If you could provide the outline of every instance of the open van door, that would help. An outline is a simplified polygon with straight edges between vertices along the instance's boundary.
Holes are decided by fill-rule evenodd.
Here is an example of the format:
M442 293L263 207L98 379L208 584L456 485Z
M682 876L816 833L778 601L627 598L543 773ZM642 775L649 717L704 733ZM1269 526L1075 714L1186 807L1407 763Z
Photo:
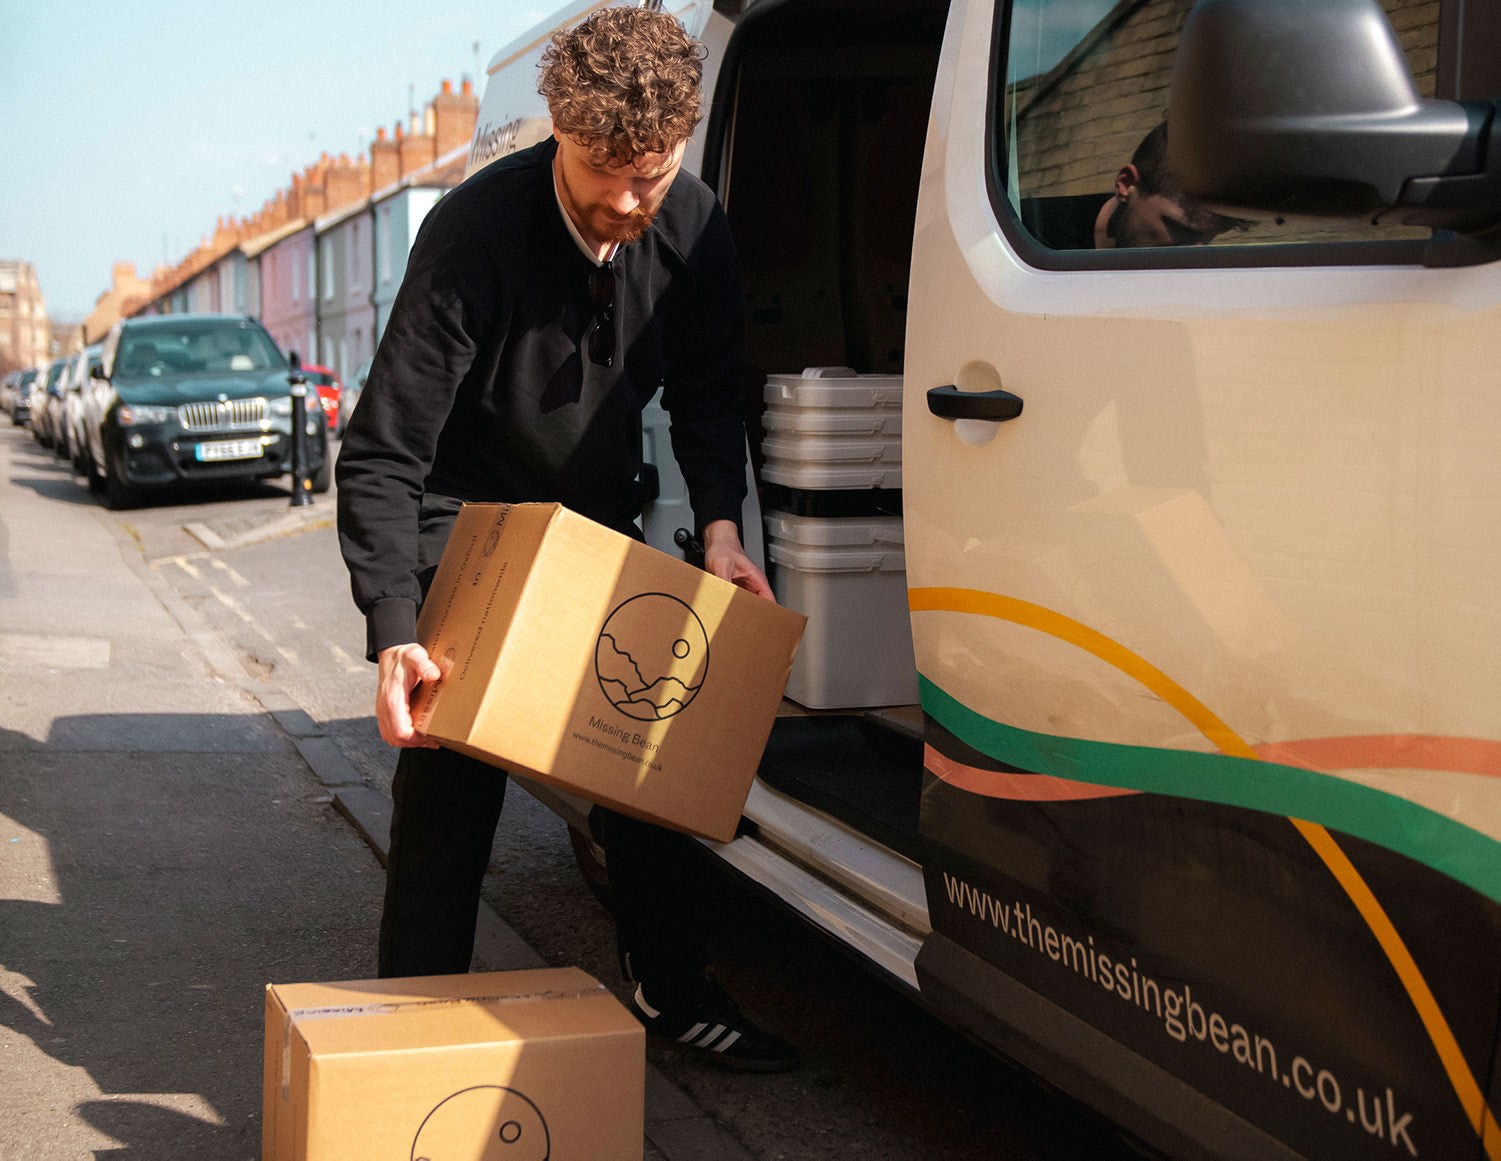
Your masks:
M916 963L923 994L963 1024L1181 1156L1497 1157L1496 1060L1501 980L1501 304L1494 92L1465 92L1456 62L1498 58L1496 25L1448 4L1390 3L1400 42L1375 4L1210 0L1190 17L1188 0L954 0L933 102L913 249L903 408L907 574L927 743L921 819L931 933ZM1150 158L1149 132L1165 121L1172 167Z

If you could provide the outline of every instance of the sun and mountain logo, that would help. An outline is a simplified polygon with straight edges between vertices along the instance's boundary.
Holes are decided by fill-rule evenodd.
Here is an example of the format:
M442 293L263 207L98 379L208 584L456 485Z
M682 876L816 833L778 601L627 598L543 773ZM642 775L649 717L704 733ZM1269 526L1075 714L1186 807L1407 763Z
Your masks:
M607 617L596 643L595 668L600 688L611 704L625 716L642 721L660 721L674 716L692 703L705 678L709 659L709 639L701 621L690 606L672 595L646 592L622 603Z
M477 1085L445 1097L424 1119L412 1146L411 1161L550 1161L550 1131L540 1109L531 1099L513 1088L495 1085Z

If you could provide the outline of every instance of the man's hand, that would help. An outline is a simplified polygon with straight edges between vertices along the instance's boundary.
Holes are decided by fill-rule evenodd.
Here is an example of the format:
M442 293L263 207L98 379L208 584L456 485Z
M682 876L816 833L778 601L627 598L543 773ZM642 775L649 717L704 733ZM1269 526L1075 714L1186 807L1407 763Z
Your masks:
M409 643L386 648L378 654L379 671L376 712L381 737L389 745L405 748L438 748L438 743L415 730L411 714L411 694L421 681L439 681L442 673L420 644Z
M713 575L729 581L754 594L775 602L775 598L766 576L746 554L740 541L736 524L729 519L710 522L704 529L705 569Z

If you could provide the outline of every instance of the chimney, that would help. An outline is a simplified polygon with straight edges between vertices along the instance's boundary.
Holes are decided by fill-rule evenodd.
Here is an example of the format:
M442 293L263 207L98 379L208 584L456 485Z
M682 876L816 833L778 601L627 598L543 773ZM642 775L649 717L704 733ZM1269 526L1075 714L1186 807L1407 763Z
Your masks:
M307 166L305 170L305 179L302 191L303 199L300 216L310 219L317 218L328 211L325 181L329 162L328 153L321 154L320 160Z
M370 146L371 191L380 190L400 179L399 147L396 142L389 139L385 127L377 128L377 138Z
M346 154L341 154L337 162L328 168L325 179L325 193L326 211L333 211L362 200L370 194L370 171L361 154L353 163Z
M457 149L468 146L473 136L480 102L473 94L471 82L467 79L462 82L462 93L455 94L450 80L443 80L441 91L430 105L434 115L435 157L442 157Z
M397 142L399 148L400 176L404 177L431 165L436 155L434 151L434 138L429 134L418 132L416 128L417 115L413 114L413 130L403 137L398 125Z

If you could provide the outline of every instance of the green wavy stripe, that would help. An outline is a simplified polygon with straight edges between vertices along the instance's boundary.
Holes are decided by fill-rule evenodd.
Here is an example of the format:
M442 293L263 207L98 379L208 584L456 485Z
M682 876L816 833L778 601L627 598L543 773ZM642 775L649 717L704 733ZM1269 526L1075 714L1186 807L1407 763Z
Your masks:
M1001 762L1025 770L1081 782L1230 805L1314 822L1393 850L1445 874L1501 904L1501 843L1470 827L1406 799L1333 776L1286 765L1231 756L1090 741L1037 733L998 723L969 709L927 678L919 675L923 711L969 746Z

